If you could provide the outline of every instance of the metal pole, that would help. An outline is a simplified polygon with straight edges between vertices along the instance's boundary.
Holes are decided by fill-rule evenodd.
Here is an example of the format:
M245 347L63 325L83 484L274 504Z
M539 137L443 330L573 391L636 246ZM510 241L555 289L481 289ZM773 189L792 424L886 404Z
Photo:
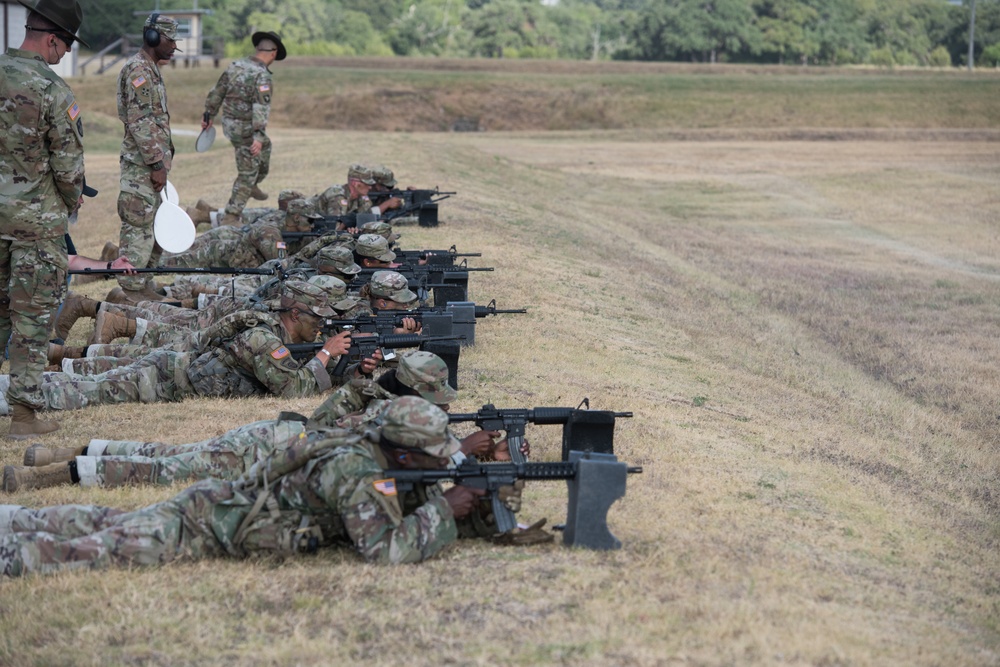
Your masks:
M976 4L976 0L971 0L971 7L969 29L969 41L967 61L967 67L971 72L974 68L974 44L975 24Z

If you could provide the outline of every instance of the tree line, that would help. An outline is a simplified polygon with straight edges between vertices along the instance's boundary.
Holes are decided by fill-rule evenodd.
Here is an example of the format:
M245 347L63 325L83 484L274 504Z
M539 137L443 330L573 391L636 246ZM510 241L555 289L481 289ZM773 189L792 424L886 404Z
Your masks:
M1000 67L1000 0L707 0L203 0L196 6L213 12L205 18L206 34L226 40L228 56L243 54L254 30L277 30L295 55L373 55L716 62L815 65L871 64L881 66L962 66L968 63L970 17L975 4L974 65ZM81 0L86 13L82 36L98 48L125 34L141 33L141 18L133 18L133 11L151 11L149 0ZM191 8L192 0L155 0L160 11Z

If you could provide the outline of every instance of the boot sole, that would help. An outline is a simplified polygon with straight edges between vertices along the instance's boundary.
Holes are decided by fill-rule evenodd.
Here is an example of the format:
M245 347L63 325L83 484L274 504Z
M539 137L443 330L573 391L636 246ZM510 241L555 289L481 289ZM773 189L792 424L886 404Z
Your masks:
M49 451L40 444L36 443L28 447L24 453L23 462L23 466L34 467L54 462L49 460L45 463L39 463L39 458L38 456L39 450Z

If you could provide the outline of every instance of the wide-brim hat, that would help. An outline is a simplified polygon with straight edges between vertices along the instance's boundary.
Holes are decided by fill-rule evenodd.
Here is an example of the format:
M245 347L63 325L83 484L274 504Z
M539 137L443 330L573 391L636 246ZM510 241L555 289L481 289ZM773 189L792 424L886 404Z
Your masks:
M260 31L254 33L251 38L253 46L257 47L262 40L268 39L276 43L277 51L276 60L280 61L286 58L287 52L285 47L282 42L281 38L277 33L268 31Z
M17 0L21 5L36 12L69 34L86 47L90 48L89 44L79 37L78 32L83 22L83 11L78 0Z

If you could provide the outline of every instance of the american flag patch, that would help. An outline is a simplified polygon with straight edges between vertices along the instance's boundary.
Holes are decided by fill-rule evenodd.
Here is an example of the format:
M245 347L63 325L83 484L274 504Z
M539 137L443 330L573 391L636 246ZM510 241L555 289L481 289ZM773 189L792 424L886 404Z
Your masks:
M281 241L282 242L276 242L276 248L279 249L285 249L287 248L287 244L285 242Z
M345 199L342 199L340 203L341 203L341 206L346 207L347 207L348 203L349 202Z
M290 353L286 346L282 346L271 352L272 359L279 360L287 357Z
M147 82L147 81L144 75L140 75L140 76L132 80L132 85L136 88L138 88Z
M375 489L384 495L389 496L396 496L397 492L394 479L385 479L372 482Z
M78 104L74 101L67 109L67 113L71 120L75 121L79 115L80 111Z
M270 90L270 85L268 84L264 84L259 86L259 91L262 92L269 92Z

